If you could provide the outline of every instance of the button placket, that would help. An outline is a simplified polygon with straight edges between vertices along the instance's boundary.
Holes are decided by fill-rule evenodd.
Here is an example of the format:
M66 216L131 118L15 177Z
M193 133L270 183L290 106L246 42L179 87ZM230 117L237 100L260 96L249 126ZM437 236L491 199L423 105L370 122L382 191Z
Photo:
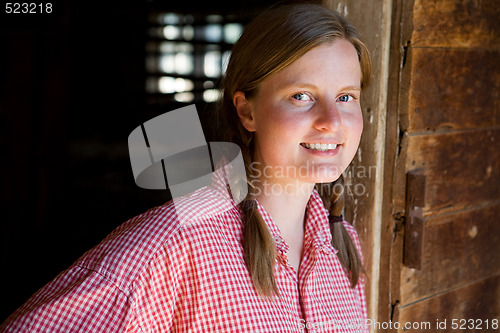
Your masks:
M288 262L288 255L287 257L288 248L286 244L283 239L279 236L275 236L274 235L273 240L275 244L277 252L277 256L278 262L287 268L291 268L293 269L294 268L290 266Z

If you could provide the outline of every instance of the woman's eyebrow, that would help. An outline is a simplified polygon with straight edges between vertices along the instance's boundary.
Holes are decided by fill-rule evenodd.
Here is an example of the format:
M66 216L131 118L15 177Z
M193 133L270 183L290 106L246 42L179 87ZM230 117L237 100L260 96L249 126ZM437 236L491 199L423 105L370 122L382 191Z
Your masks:
M308 83L299 81L297 80L289 80L291 81L286 81L279 84L278 85L278 89L281 90L282 90L293 87L298 87L302 88L313 89L317 88L317 86L313 84Z
M319 86L312 84L308 83L299 81L287 81L289 82L285 82L278 84L278 89L280 90L284 90L289 88L294 87L309 89L315 89ZM361 91L361 87L357 85L351 85L340 88L339 91Z
M360 86L352 85L353 86L348 86L344 87L341 89L339 90L342 91L361 91L361 87Z

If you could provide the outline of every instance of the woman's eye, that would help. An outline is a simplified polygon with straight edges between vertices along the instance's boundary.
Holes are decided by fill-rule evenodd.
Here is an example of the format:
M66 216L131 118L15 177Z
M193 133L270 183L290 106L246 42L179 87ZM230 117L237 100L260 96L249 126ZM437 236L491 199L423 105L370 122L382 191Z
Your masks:
M306 101L311 100L310 96L305 93L297 93L292 96L292 97L297 100L302 101Z
M353 100L354 98L353 96L347 95L343 95L338 98L338 100L341 102L349 102Z

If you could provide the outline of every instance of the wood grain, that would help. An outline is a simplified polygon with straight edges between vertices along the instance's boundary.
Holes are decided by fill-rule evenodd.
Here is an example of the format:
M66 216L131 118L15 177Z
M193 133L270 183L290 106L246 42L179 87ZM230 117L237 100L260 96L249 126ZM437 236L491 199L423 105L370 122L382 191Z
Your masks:
M498 125L496 114L500 105L500 50L490 50L474 49L470 50L456 49L431 49L413 48L412 53L410 90L408 100L408 132L417 132L442 129L462 129L484 127Z
M392 258L391 273L391 320L399 322L429 322L433 324L430 330L418 329L378 329L379 332L459 332L499 332L499 329L457 330L451 328L451 319L500 319L500 226L498 219L500 210L500 150L497 145L500 138L500 7L497 0L403 0L400 24L400 39L393 39L401 51L397 97L399 139L395 157L392 185L392 201L385 203L391 206L394 220L399 220L395 227L390 254ZM421 270L416 270L401 266L404 224L406 172L422 167L426 178L424 217L424 238ZM436 328L436 320L448 320L448 327ZM386 130L394 134L394 124Z
M401 308L398 323L403 326L405 323L416 324L414 323L422 324L428 322L431 326L431 330L417 329L405 330L401 329L397 332L437 332L441 333L454 332L499 332L499 329L494 329L490 327L486 329L485 321L488 319L490 324L493 319L500 319L500 276L493 276L465 286L447 292ZM452 329L453 318L456 321L472 319L475 325L479 325L481 319L482 322L481 330L476 326L472 326L477 329ZM446 320L446 328L437 329L436 325L438 321L441 323Z
M401 297L403 306L433 295L468 284L486 277L500 274L500 223L497 222L500 215L500 201L496 204L439 216L427 218L425 222L425 238L421 269L417 270L404 267L401 273Z
M486 48L491 47L499 49L500 45L500 7L497 0L415 0L413 8L413 26L412 45L425 47L480 48Z
M411 135L407 137L407 151L406 170L422 167L427 178L424 216L444 211L453 210L480 205L484 202L494 201L500 199L500 149L497 148L500 141L500 128L465 131L436 133L421 135Z

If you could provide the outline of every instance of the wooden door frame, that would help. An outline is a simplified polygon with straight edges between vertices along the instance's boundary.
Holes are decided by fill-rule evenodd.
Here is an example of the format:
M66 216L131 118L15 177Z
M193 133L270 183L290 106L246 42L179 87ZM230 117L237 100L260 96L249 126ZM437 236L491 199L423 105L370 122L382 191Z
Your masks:
M377 325L397 320L397 310L399 290L399 277L402 260L402 240L401 233L403 212L393 205L395 185L397 160L400 149L399 116L399 100L404 100L404 96L399 96L401 91L405 91L404 87L400 87L401 70L405 62L405 45L402 41L401 23L403 19L405 1L381 0L324 0L324 5L343 14L360 32L371 53L373 71L370 86L363 92L361 102L365 126L358 153L353 162L352 168L368 168L375 167L376 172L372 175L359 179L355 172L345 175L347 184L362 184L366 190L363 196L347 196L345 217L356 227L362 244L366 274L366 290L368 306L368 316L372 323L369 329L373 332L383 331L387 333L387 329L377 329Z

